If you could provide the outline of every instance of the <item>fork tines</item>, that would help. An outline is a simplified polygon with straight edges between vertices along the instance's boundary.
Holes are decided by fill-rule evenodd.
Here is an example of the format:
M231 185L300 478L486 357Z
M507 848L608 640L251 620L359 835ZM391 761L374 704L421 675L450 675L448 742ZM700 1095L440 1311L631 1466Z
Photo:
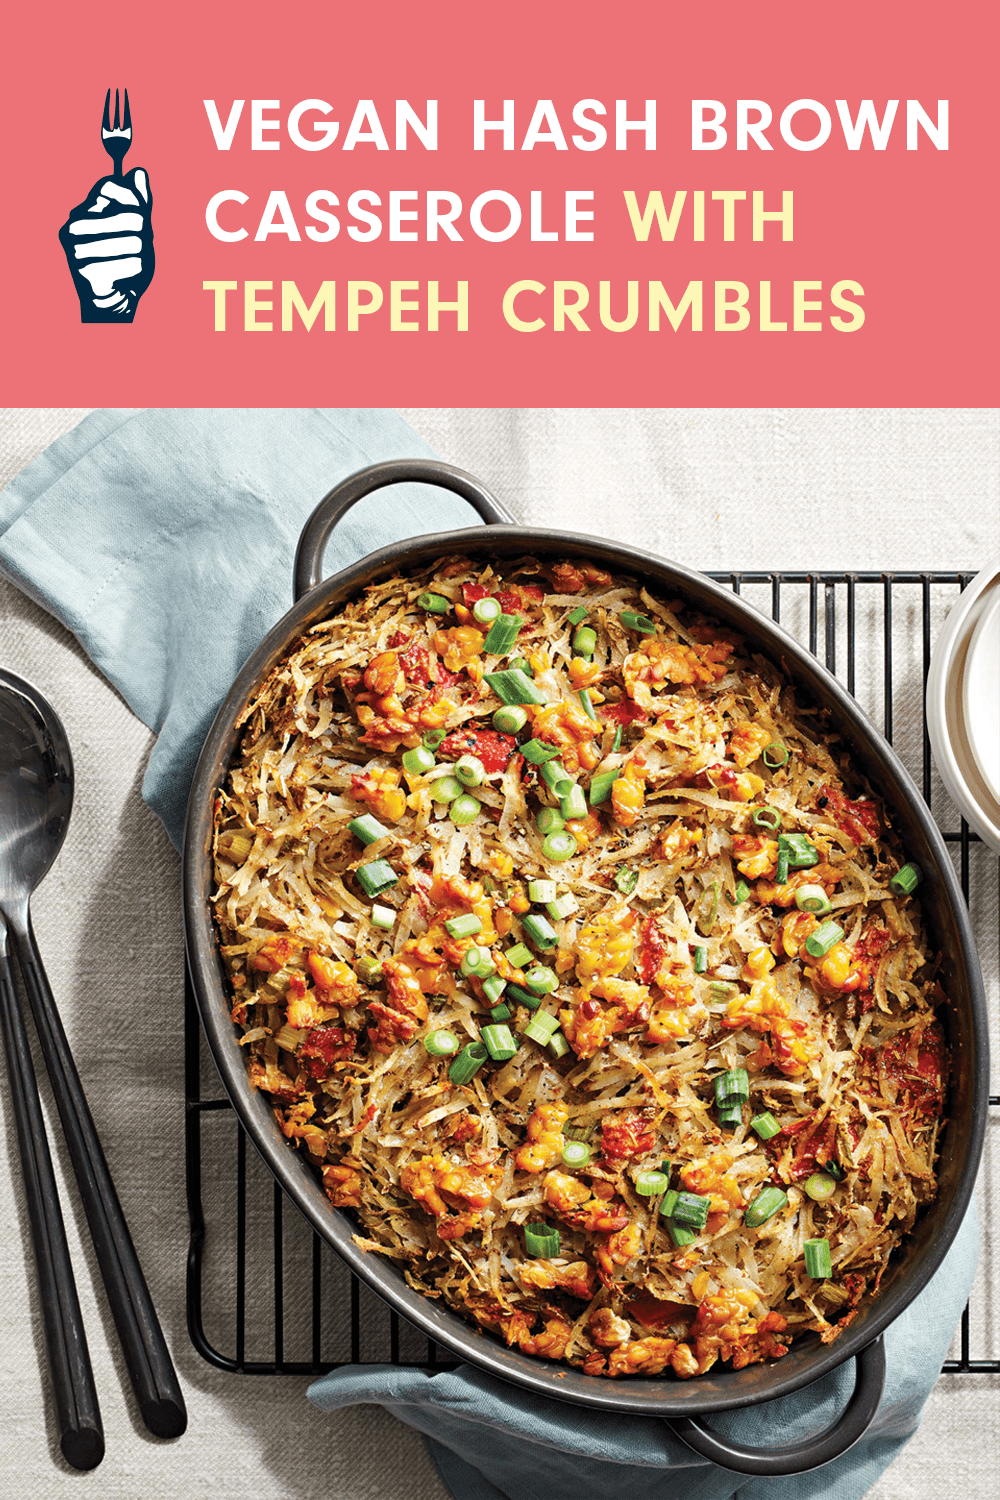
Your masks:
M129 103L127 90L124 91L124 108L123 119L120 114L119 90L115 90L115 103L114 122L112 127L110 116L110 104L111 92L110 87L107 93L102 124L102 132L106 134L115 134L131 136L131 121Z

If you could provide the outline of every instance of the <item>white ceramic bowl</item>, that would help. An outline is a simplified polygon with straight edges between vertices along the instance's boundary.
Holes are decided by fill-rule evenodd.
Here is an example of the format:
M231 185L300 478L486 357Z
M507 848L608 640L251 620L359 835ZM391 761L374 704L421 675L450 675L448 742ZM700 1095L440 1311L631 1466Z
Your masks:
M993 851L1000 854L1000 559L982 570L959 597L935 646L928 676L926 695L926 720L934 760L945 786L968 823Z

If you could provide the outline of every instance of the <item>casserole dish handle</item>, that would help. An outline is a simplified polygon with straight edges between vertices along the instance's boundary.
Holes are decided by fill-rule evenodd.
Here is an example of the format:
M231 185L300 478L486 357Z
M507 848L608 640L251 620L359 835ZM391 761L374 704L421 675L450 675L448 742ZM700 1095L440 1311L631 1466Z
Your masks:
M839 1458L860 1440L877 1415L885 1382L886 1366L883 1339L879 1337L856 1356L856 1383L849 1402L836 1422L823 1432L796 1443L758 1450L717 1435L691 1417L665 1418L673 1434L700 1455L728 1470L759 1477L773 1477L805 1473Z
M453 491L472 505L487 525L514 525L514 518L496 498L468 473L437 460L403 459L382 462L358 471L341 482L319 502L303 530L296 553L294 573L294 591L296 601L322 581L324 551L334 528L343 515L364 497L376 490L396 483L417 482L439 486Z

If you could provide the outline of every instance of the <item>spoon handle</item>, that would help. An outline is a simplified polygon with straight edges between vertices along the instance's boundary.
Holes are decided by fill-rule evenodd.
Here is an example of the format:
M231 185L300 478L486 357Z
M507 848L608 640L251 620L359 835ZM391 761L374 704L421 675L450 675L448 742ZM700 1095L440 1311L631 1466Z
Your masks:
M16 997L7 950L6 928L0 920L0 1020L24 1182L61 1448L66 1461L79 1470L90 1470L100 1463L104 1453L104 1436L85 1332L73 1275L24 1018Z
M181 1389L129 1231L37 947L27 906L10 914L13 939L33 1011L43 1053L108 1297L143 1420L149 1430L161 1438L177 1437L186 1429L187 1415Z

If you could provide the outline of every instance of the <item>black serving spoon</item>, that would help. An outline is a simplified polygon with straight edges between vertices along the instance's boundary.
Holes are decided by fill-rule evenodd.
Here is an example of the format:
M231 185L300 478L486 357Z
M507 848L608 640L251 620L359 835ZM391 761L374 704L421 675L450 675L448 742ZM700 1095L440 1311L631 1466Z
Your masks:
M74 786L72 759L62 722L37 688L0 667L0 1014L35 1252L62 1451L75 1468L93 1468L104 1453L103 1432L22 1013L16 1000L7 948L9 938L22 973L109 1300L144 1424L158 1437L177 1437L188 1422L182 1394L129 1232L44 969L30 921L30 897L57 857L69 822Z

